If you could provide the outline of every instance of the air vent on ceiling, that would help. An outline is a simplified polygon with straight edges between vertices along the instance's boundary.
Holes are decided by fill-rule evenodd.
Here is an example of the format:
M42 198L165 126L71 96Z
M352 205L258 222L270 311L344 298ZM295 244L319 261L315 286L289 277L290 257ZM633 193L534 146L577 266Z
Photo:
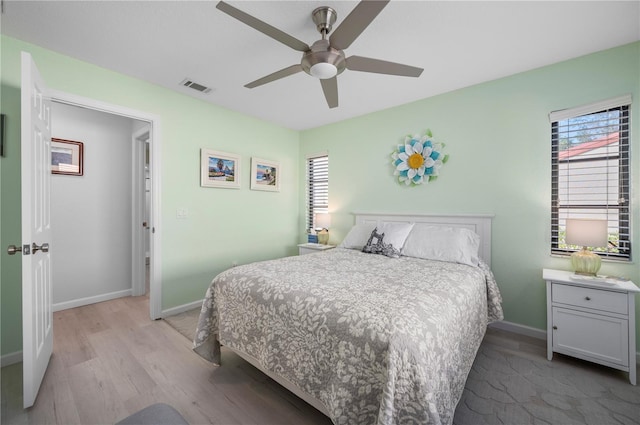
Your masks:
M187 78L181 82L181 85L185 86L203 93L208 93L212 91L212 88L203 85L195 82L188 78Z

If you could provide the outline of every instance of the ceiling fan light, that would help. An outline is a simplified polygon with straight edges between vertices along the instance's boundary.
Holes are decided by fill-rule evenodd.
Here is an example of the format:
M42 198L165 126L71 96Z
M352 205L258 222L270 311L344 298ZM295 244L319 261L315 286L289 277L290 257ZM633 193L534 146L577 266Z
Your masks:
M330 63L322 62L313 65L310 69L310 74L315 77L319 79L328 79L332 78L336 76L338 70L336 66Z

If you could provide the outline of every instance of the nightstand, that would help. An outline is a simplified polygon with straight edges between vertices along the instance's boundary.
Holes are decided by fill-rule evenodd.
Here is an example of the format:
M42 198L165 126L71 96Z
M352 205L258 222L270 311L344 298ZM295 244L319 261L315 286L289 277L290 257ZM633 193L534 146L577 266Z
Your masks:
M634 297L640 290L632 281L620 281L613 279L598 279L576 276L573 272L543 269L543 278L546 282L547 304L547 358L551 361L554 352L560 353L628 372L631 384L636 385L635 302Z
M299 255L302 255L315 253L325 251L330 249L335 248L335 245L328 245L313 243L307 243L298 245L299 251Z

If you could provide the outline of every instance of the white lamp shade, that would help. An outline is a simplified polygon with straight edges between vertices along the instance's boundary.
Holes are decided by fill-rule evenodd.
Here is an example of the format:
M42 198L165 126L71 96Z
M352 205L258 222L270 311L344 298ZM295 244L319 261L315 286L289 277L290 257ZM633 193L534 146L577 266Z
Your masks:
M582 219L566 219L566 229L565 240L568 245L575 245L587 247L606 247L608 240L607 220Z
M320 228L327 229L330 227L331 223L331 219L330 214L326 213L317 213L315 217L315 224L316 228Z

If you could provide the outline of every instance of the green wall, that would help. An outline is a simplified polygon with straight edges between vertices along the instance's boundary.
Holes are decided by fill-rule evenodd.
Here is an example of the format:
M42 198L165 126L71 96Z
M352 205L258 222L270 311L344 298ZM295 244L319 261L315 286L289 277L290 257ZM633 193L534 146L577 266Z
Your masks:
M30 51L48 85L54 89L159 115L162 123L162 270L163 310L200 299L213 276L237 261L241 263L296 254L296 243L304 240L304 159L307 154L327 150L330 156L330 205L332 213L331 242L339 242L353 223L352 212L475 213L495 214L493 229L493 268L503 295L506 320L539 329L545 329L545 295L541 268L569 269L569 260L549 256L550 144L548 112L630 93L633 97L632 114L633 204L633 223L639 223L640 117L640 43L635 43L315 129L296 132L246 116L7 37L1 37L1 109L8 117L8 153L0 162L1 204L1 355L21 350L20 270L19 257L8 257L3 248L20 240L19 87L20 50ZM436 181L421 187L405 187L394 182L389 155L407 133L423 133L429 127L451 157ZM242 190L200 188L199 183L199 149L203 147L240 154L244 169ZM281 161L284 179L279 193L249 191L250 156ZM639 265L605 262L602 273L627 276L640 283ZM176 208L188 208L189 220L176 220ZM634 226L633 241L637 257L640 244L638 226Z
M546 329L546 299L542 268L570 269L569 259L550 256L550 160L551 156L549 112L581 105L629 93L633 95L632 116L633 224L639 223L640 161L640 42L583 57L433 97L390 109L310 130L301 133L301 168L306 154L324 150L329 151L330 173L329 193L332 216L331 242L339 242L353 223L352 212L465 213L494 214L492 246L492 266L504 299L505 320L540 329ZM389 155L407 133L423 133L428 127L436 138L446 144L444 152L451 156L437 180L424 186L404 187L394 181ZM635 250L633 264L604 262L601 273L627 276L640 284L640 274L637 261L640 255L639 227L634 224L632 244ZM636 297L636 304L640 313L640 297ZM640 319L637 326L640 341Z
M162 308L166 309L201 299L212 278L235 262L243 263L295 254L300 237L297 224L299 217L299 133L179 94L160 87L55 53L21 41L3 36L1 40L1 109L7 116L7 156L1 159L1 294L1 355L21 350L21 283L20 256L8 257L4 247L20 242L20 50L31 53L46 83L53 89L157 115L161 121L162 141L161 198L162 259ZM200 148L207 148L242 155L242 189L200 188ZM249 190L251 156L280 161L282 169L281 191L277 193ZM188 208L189 219L176 220L176 208Z

